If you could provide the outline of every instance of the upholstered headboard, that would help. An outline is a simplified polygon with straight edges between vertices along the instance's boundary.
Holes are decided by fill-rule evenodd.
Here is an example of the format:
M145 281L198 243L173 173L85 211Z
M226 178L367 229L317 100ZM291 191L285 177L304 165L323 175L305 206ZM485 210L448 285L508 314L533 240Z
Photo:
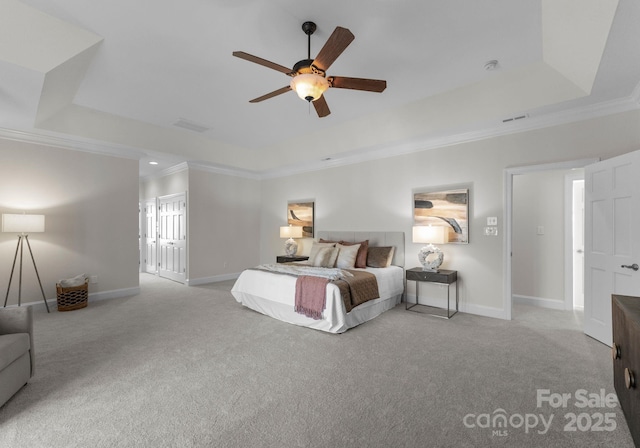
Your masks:
M369 240L369 246L394 246L395 248L392 264L396 266L404 267L405 261L405 232L358 231L317 231L317 237L327 240L338 241L356 242L365 240Z

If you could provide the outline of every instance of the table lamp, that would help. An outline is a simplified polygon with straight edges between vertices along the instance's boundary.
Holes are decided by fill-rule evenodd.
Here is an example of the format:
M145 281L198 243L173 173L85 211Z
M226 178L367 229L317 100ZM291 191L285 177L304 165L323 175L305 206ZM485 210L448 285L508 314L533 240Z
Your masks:
M293 256L297 253L298 246L297 242L292 238L301 238L303 235L303 228L298 226L293 226L289 225L280 227L280 238L288 238L285 244L285 252L287 256Z
M414 226L412 239L414 243L428 243L426 246L422 247L418 253L418 258L423 267L423 271L433 272L437 272L443 261L444 255L442 251L433 244L442 244L446 243L446 229L441 226L435 226L429 225L427 226ZM434 255L434 257L429 256Z

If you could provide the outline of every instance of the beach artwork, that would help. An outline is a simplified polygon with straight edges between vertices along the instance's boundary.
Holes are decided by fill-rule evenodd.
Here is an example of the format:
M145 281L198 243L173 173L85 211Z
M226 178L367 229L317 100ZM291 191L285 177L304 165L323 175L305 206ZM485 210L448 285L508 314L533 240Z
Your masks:
M289 202L287 209L287 221L288 225L302 227L303 229L303 237L314 238L314 202Z
M443 191L414 193L414 225L418 226L423 225L429 225L445 227L449 243L469 243L468 232L469 189L453 189Z

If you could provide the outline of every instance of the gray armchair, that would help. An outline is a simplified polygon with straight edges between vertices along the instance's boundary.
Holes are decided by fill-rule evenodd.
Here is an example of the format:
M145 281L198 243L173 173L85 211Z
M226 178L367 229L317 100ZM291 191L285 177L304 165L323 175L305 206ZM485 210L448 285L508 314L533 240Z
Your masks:
M24 306L13 308L0 308L0 407L29 381L34 373L33 321L33 312L31 306Z

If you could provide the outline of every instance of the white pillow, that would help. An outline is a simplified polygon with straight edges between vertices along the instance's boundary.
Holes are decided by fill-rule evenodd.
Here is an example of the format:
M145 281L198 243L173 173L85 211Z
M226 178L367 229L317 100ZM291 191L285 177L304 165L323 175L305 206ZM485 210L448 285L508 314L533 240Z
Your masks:
M308 264L312 266L319 267L333 268L336 262L336 259L338 255L339 249L334 247L320 247L314 253L313 258L309 257Z
M338 256L336 262L336 267L342 269L352 269L355 267L355 263L360 244L345 246L338 243L336 246L339 250Z
M335 247L335 243L321 243L313 241L312 248L311 248L309 256L309 264L314 265L312 262L316 257L318 252L321 248L331 248Z
M59 280L58 284L62 287L73 287L82 285L86 282L86 278L85 274L81 274L77 276L69 279L65 279Z

